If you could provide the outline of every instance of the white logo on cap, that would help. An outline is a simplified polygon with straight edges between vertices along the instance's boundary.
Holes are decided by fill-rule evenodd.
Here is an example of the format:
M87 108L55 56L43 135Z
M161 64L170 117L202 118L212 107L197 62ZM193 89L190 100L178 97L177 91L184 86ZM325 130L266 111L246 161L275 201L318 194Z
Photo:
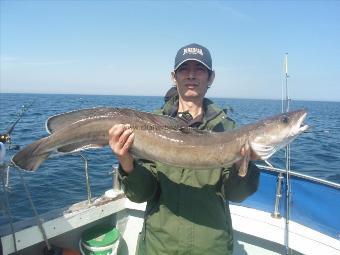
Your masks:
M203 56L203 52L202 49L198 48L184 48L183 55L188 54L199 54Z

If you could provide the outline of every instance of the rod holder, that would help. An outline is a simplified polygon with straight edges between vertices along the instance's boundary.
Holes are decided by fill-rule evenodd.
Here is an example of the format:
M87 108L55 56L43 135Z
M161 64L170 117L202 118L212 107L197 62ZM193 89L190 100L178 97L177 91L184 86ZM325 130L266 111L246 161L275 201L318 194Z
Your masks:
M89 179L88 166L88 161L86 157L82 154L80 152L79 156L84 160L84 167L86 182L87 196L88 204L91 204L91 199L92 199L90 183Z
M112 174L112 187L114 191L120 191L121 189L120 180L119 182L118 175L118 165L114 164L113 166L112 164L112 171L109 173Z
M281 215L279 210L280 202L282 195L282 183L284 178L282 173L279 173L278 175L276 187L275 203L274 208L274 212L270 215L274 218L281 218Z

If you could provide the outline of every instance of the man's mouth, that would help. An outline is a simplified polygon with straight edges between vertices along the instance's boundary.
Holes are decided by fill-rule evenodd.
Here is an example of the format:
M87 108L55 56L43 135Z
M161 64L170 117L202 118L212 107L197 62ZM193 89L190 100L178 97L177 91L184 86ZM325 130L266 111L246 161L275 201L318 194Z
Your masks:
M185 84L186 87L190 89L194 89L195 88L199 86L196 84Z

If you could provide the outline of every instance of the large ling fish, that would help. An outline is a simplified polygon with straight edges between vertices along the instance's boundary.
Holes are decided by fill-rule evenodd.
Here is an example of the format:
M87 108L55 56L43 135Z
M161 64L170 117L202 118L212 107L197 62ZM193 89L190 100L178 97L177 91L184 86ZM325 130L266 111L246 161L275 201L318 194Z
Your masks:
M12 158L12 162L19 168L30 171L36 170L53 152L70 153L86 149L103 147L108 145L108 130L116 123L129 124L134 131L135 137L130 153L135 157L164 163L170 165L196 169L210 169L228 166L242 158L240 153L242 146L249 145L256 154L264 160L269 158L277 151L285 146L309 127L303 123L307 114L305 110L299 110L281 114L261 120L255 123L246 125L232 131L220 132L201 131L186 127L184 123L174 118L129 109L109 108L94 108L70 112L51 117L46 121L46 128L50 135L30 144L20 151Z

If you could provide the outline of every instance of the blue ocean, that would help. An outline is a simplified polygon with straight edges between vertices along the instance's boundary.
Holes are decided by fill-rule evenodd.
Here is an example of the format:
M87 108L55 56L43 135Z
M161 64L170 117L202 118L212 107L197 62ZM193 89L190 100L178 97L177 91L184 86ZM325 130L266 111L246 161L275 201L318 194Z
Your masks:
M13 167L9 169L8 187L5 194L3 179L0 183L0 226L8 223L8 217L5 209L7 193L9 204L9 209L14 222L34 216L22 180L26 183L37 211L41 214L57 208L62 208L83 200L87 200L86 186L84 170L84 162L80 156L70 156L54 157L44 162L36 172L21 172ZM47 135L45 128L45 122L48 117L63 112L84 108L103 106L132 108L144 111L151 111L162 106L164 97L136 96L59 95L49 94L8 94L0 93L0 134L6 132L16 120L25 105L32 104L16 125L11 135L12 139L12 147L18 146L22 147L34 141ZM291 143L291 170L297 172L338 183L340 183L340 102L292 101L289 109L307 108L308 112L306 123L310 126L309 132L303 134ZM238 126L255 121L261 118L280 113L282 109L282 104L280 100L230 99L215 98L214 100L220 107L229 109L229 116L236 121ZM83 153L88 160L92 196L102 195L106 190L112 187L112 178L110 174L112 166L118 162L108 147L103 149L87 151ZM269 160L274 166L284 168L284 151L279 151ZM9 160L16 150L7 150L6 160Z

